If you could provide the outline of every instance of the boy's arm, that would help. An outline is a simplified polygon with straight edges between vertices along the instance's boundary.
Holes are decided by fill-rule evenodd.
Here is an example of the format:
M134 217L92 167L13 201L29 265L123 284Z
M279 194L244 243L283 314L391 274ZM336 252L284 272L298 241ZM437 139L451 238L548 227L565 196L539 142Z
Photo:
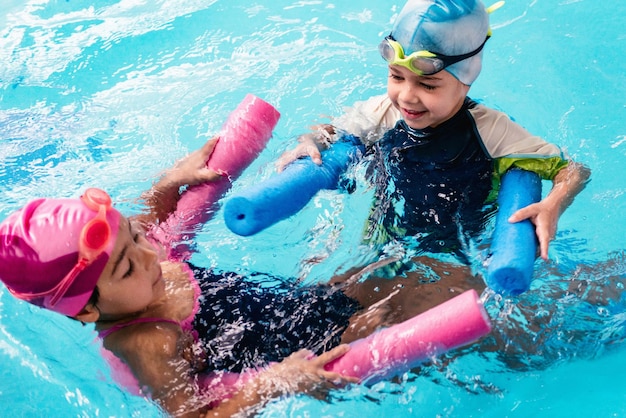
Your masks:
M314 126L313 131L298 138L299 144L292 150L287 151L280 156L276 163L276 168L280 171L291 162L301 157L309 156L316 164L320 165L322 160L320 151L329 147L338 132L348 133L357 137L367 146L379 140L386 131L394 127L397 121L401 119L401 115L393 106L387 95L383 95L375 96L361 102L357 102L340 117L332 119L332 124L325 124Z
M326 124L314 127L313 132L302 135L298 138L299 144L293 149L284 152L275 163L278 171L282 171L288 164L302 157L310 157L313 162L318 165L322 165L321 151L328 148L331 142L331 138L335 133L335 128L331 125Z
M169 215L175 211L177 203L180 198L180 188L184 186L191 186L207 182L216 181L222 178L220 174L207 168L207 163L218 140L217 136L209 140L199 149L178 160L173 167L167 170L153 187L141 196L145 203L146 208L145 212L134 217L145 227L154 224L165 221Z
M590 176L590 170L582 164L574 162L570 162L567 166L560 170L553 179L553 187L547 196L539 202L528 206L517 211L509 218L509 222L515 223L526 219L530 219L534 223L540 247L540 255L544 260L548 260L548 251L549 243L554 237L556 233L558 220L561 215L572 202L576 196L583 190L587 183Z

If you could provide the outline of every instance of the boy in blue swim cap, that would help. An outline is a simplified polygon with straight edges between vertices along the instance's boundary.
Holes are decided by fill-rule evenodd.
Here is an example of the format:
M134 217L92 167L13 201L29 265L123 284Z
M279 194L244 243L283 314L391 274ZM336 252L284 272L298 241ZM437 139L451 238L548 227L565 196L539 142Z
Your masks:
M464 250L467 239L479 235L492 212L500 178L509 168L516 167L535 172L544 179L553 181L553 188L545 198L514 213L508 221L515 223L529 218L535 226L542 258L548 259L548 247L556 232L558 218L583 188L590 174L586 167L567 158L559 147L529 133L505 114L486 107L467 97L470 87L481 71L484 48L490 37L489 13L499 7L501 2L487 9L479 0L409 0L399 13L390 33L380 42L379 51L389 67L387 93L357 103L344 114L313 133L301 136L299 147L282 155L277 164L281 168L295 158L308 155L317 163L321 163L320 151L346 133L358 136L367 147L375 182L376 195L365 237L369 243L384 244L396 241L407 242L421 252L452 253L468 264Z

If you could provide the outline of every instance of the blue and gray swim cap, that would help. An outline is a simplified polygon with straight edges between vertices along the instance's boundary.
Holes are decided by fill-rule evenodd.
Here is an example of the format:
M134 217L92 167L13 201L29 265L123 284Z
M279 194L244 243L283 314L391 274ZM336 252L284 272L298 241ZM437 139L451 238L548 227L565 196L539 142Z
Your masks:
M391 35L402 47L406 56L414 52L423 50L446 55L460 55L468 53L477 49L485 42L489 29L488 13L484 5L478 0L408 0L395 21ZM482 65L482 50L475 55L447 67L445 69L464 84L471 85L480 73Z

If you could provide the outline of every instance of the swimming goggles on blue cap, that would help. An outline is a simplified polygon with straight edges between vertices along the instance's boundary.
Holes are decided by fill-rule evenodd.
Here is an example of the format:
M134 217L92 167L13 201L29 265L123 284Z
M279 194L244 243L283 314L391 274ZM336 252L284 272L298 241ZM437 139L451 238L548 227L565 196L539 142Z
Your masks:
M476 55L480 52L491 35L491 28L489 28L485 39L482 44L472 51L465 54L457 55L446 55L424 50L413 52L409 56L405 56L404 50L401 44L395 40L391 34L382 41L379 46L379 51L382 57L391 65L399 65L404 67L421 76L433 75L451 65ZM504 5L504 1L499 1L486 8L487 13L490 14Z
M409 56L405 56L404 50L400 43L395 40L391 35L387 36L379 45L379 51L382 57L391 65L399 65L404 67L421 76L425 76L435 74L449 66L478 54L483 48L490 35L488 34L482 44L477 48L469 53L458 55L445 55L424 50L413 52Z

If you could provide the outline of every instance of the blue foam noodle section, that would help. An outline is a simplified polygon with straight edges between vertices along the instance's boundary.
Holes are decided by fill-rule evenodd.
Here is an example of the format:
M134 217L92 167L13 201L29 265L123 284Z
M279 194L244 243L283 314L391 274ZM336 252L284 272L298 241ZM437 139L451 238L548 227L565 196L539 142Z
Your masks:
M363 147L357 137L347 136L322 152L322 165L318 166L309 157L297 160L290 164L281 172L262 182L233 195L224 205L225 224L233 232L242 236L249 236L257 233L299 212L320 189L336 189L342 175L351 164L357 161L363 151Z
M488 263L486 281L488 286L498 293L509 295L518 295L529 289L532 279L538 244L534 226L528 219L517 223L509 223L508 218L517 210L541 200L541 178L536 173L519 169L512 169L503 175L497 203L499 207L496 218Z

